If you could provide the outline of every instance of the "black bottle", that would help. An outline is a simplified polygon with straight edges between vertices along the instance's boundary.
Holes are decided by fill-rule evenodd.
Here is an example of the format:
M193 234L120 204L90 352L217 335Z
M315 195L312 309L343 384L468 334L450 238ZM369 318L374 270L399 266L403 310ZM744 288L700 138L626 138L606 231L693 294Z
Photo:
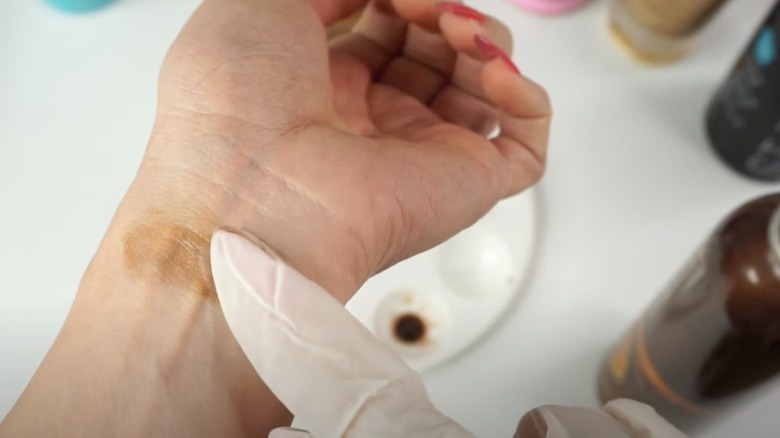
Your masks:
M780 181L780 3L774 8L738 61L724 85L718 91L709 107L706 120L708 134L713 147L725 162L739 172L751 178L768 181Z

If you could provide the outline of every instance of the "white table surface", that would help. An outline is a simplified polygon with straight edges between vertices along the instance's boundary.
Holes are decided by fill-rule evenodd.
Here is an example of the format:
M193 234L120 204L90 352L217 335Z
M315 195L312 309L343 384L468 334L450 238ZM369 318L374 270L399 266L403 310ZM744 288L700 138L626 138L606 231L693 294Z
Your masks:
M779 190L780 186L752 183L724 169L707 146L702 129L703 110L772 0L731 1L704 33L700 49L684 62L657 70L638 65L616 50L605 31L606 0L595 0L580 12L560 18L541 18L524 13L506 0L475 0L471 3L506 20L515 31L516 60L525 73L547 86L556 109L549 170L540 188L545 208L542 251L528 295L490 337L459 360L425 375L432 397L441 409L482 437L511 436L520 414L539 404L595 404L595 373L607 347L658 292L723 216L740 203L756 195ZM7 413L52 343L66 315L81 276L141 158L154 116L156 76L166 50L198 0L124 0L97 14L81 16L62 15L33 0L0 0L0 279L0 417ZM780 418L771 407L780 404L780 389L732 416L705 436L712 438L734 437L749 427L751 437L776 437Z

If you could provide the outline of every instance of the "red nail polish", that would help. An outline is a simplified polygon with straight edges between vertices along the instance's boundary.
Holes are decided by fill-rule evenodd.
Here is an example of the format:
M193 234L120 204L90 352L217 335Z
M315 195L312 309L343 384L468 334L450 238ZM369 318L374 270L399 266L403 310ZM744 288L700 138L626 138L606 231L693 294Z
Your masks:
M453 2L441 2L437 4L437 8L442 11L450 12L459 16L476 22L481 24L485 22L486 18L483 14L476 10L467 6Z
M502 60L511 70L519 75L521 72L513 62L498 46L485 36L478 34L474 36L475 44L485 60L488 61L498 58Z

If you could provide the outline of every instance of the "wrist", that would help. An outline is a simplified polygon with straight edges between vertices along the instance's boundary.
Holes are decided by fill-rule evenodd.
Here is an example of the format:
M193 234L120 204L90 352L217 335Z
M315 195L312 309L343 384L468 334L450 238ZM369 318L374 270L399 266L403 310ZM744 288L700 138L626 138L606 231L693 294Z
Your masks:
M192 147L209 150L202 154L185 153L165 142L165 136L157 134L143 165L124 203L131 206L125 215L120 209L122 235L118 236L127 250L126 260L140 253L146 266L133 265L140 273L169 278L171 274L164 272L165 265L170 268L181 267L178 278L195 268L203 284L211 286L208 259L209 244L214 230L224 229L264 243L288 263L341 301L346 302L375 270L370 261L370 253L364 245L368 231L352 229L328 211L323 202L297 188L295 183L242 154L239 147L205 134L200 134ZM148 257L150 247L159 256L155 260ZM290 145L267 147L273 151ZM171 168L169 163L178 163L182 168ZM275 160L269 153L268 161Z
M252 368L227 327L216 299L149 277L138 279L117 262L120 249L105 241L84 277L77 298L59 337L30 386L33 394L19 402L27 404L26 412L53 413L50 426L66 435L74 427L85 436L264 436L273 428L289 424L291 416L269 391ZM36 396L35 392L59 395L54 403Z
M263 241L302 273L345 301L359 286L361 275L349 270L355 265L338 258L338 248L330 241L314 249L306 246L305 224L284 224L285 215L274 216L220 189L222 181L192 178L151 166L142 169L118 211L98 251L83 278L77 298L58 339L22 398L3 424L13 435L34 436L52 430L73 431L92 436L148 436L162 430L161 435L265 436L272 428L288 424L291 418L258 377L228 329L214 291L209 262L209 248L212 232L223 227ZM46 415L46 421L35 421L37 415Z

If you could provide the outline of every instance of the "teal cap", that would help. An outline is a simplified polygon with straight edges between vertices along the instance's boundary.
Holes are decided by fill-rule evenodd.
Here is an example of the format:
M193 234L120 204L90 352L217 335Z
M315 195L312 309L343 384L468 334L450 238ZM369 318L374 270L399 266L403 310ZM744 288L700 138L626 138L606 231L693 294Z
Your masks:
M105 6L115 1L116 0L44 0L45 2L58 9L70 12L87 12L95 10Z

